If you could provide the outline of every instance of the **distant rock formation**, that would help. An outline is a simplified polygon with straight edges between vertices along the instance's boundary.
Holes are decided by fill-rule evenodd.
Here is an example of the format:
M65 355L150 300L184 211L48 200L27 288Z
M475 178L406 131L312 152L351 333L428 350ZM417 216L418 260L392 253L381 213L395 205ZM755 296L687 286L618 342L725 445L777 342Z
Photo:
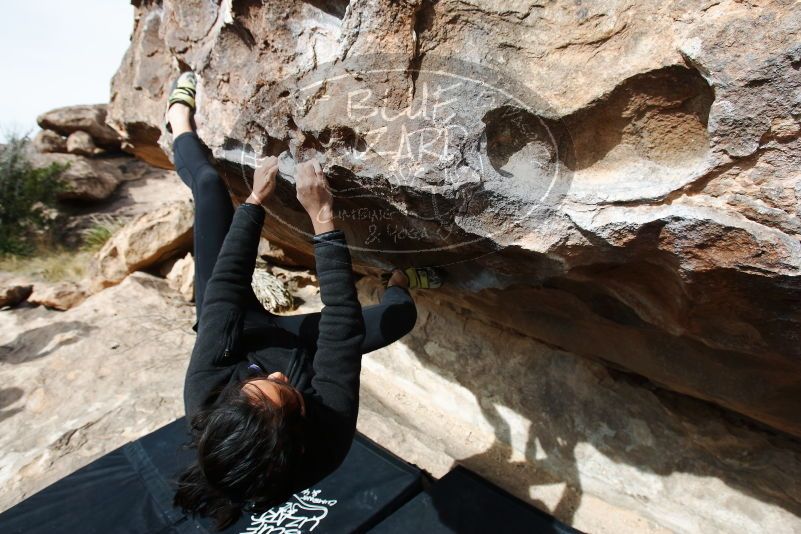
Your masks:
M93 105L85 105L69 106L55 109L42 114L37 119L39 126L44 130L50 130L63 136L68 137L80 132L86 136L95 144L109 150L116 151L120 149L120 135L106 124L107 104L95 104Z
M24 302L63 311L76 306L91 294L111 285L117 284L133 271L159 267L160 263L175 261L177 255L187 255L192 247L193 208L189 201L191 194L174 172L155 168L121 151L119 136L105 124L106 104L64 107L42 114L38 120L43 128L27 146L25 155L35 169L57 164L66 168L58 176L67 185L57 193L58 205L43 211L58 228L51 230L59 245L73 249L76 255L84 244L84 234L103 222L106 231L120 227L106 247L96 253L87 279L47 282L36 275L29 277L4 275L0 281L0 306L14 307ZM187 299L192 299L192 271L184 266L180 287ZM155 218L163 217L169 223L159 225ZM125 237L135 236L134 243L129 243Z
M35 151L39 153L62 153L67 151L66 143L66 139L62 136L54 131L50 130L40 130L33 139L32 146Z
M106 104L64 107L47 112L38 117L38 123L43 129L34 137L31 147L30 160L35 167L43 167L56 163L66 167L59 177L66 183L66 188L59 192L59 200L77 200L95 202L107 199L125 178L121 176L119 164L127 158L120 158L120 136L105 124Z

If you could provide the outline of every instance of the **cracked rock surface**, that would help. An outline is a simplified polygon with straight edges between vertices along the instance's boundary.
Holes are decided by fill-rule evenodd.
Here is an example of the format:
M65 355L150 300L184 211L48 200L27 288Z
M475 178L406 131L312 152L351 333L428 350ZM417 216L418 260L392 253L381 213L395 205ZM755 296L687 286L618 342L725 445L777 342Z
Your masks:
M359 271L370 273L393 264L443 265L452 282L448 290L488 315L496 304L509 311L499 321L569 352L599 359L640 374L665 387L714 402L786 432L801 437L801 354L798 343L801 252L799 233L801 79L799 75L801 14L790 2L703 2L689 11L676 2L601 2L590 5L552 2L390 1L259 2L168 1L138 2L132 43L114 80L108 119L130 151L155 164L170 166L169 137L161 129L165 89L181 69L192 68L200 77L198 127L239 201L246 196L255 156L282 154L282 170L277 197L268 208L281 222L265 226L265 237L308 260L308 223L293 196L292 157L320 156L337 191L339 224L347 231ZM456 78L431 74L443 70L516 89L515 98L480 91L466 82L435 98L435 91ZM408 133L415 127L444 132L451 124L448 146L436 160L425 157L442 146ZM444 103L440 119L388 118L408 110L431 109L434 102ZM367 90L373 98L353 104ZM390 134L376 141L380 127Z

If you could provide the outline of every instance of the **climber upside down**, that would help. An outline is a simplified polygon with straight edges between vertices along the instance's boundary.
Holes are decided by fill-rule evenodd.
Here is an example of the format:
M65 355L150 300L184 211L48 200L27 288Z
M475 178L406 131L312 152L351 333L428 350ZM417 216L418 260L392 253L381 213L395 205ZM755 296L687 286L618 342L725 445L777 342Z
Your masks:
M349 450L355 431L358 411L361 356L396 341L413 329L417 314L409 288L439 286L436 271L423 268L394 269L379 304L362 308L357 298L349 252L343 232L335 228L331 215L333 199L319 163L315 159L296 164L297 198L310 217L314 230L313 243L323 308L322 312L280 317L265 310L250 287L265 212L262 205L276 189L277 158L265 158L256 169L251 195L234 210L227 188L208 160L193 126L197 80L192 72L185 72L173 83L166 110L167 129L173 133L174 164L181 179L192 191L195 206L194 227L196 324L197 336L185 379L183 399L198 460L180 476L173 504L190 513L213 517L221 530L235 521L243 511L263 511L288 499L292 493L309 487L337 468Z

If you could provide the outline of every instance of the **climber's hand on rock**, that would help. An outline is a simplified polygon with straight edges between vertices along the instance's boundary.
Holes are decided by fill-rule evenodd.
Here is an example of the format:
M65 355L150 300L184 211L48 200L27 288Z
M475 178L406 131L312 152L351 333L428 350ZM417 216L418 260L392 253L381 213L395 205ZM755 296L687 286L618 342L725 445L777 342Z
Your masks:
M278 170L278 158L271 156L258 160L253 181L253 189L251 194L246 201L252 203L261 204L274 192L276 185L276 177Z
M298 164L296 170L296 183L297 197L311 219L316 235L334 229L333 218L333 198L319 162L315 158Z

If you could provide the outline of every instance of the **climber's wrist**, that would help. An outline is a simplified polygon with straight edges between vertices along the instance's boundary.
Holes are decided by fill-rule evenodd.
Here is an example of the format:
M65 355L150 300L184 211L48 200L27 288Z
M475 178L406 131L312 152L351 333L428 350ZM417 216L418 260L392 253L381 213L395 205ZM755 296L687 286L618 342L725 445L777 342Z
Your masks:
M329 204L323 204L323 205L307 212L311 220L315 234L321 234L335 229L332 206Z
M262 206L263 200L264 199L259 198L255 193L251 193L247 198L245 201L245 203L253 204Z

